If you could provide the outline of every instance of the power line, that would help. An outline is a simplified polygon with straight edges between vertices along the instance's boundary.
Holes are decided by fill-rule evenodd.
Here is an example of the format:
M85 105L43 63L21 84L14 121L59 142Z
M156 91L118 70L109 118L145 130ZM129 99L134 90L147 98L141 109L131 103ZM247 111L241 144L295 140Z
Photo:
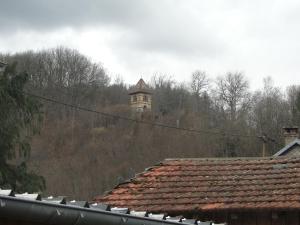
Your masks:
M217 132L205 130L192 129L173 126L160 123L155 123L147 121L134 119L109 113L107 113L79 106L63 102L50 98L38 95L23 91L23 93L29 96L40 99L44 101L45 101L65 106L83 111L94 113L107 117L129 121L144 124L171 129L181 130L184 131L196 133L202 133L216 135L223 135L237 137L257 138L261 138L261 136L253 135L232 134L230 134L223 132Z
M275 138L272 138L268 136L266 136L267 140L268 141L269 141L276 144L277 146L281 146L281 145L278 141L277 142Z

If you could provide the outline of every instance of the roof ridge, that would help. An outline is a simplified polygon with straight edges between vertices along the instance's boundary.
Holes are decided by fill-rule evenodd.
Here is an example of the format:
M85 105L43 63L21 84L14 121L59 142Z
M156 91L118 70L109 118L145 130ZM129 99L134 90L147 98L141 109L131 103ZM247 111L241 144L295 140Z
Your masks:
M283 160L296 159L300 159L300 156L278 156L280 157L273 156L270 156L266 157L226 157L222 158L218 157L197 158L167 158L163 160L163 162L166 161L227 161L250 160L276 160L278 161Z

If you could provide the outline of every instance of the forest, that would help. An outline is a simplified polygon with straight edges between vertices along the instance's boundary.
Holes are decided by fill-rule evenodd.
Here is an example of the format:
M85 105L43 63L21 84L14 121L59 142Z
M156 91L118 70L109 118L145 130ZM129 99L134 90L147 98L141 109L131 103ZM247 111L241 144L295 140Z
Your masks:
M31 148L30 157L19 156L18 163L25 159L30 170L45 178L46 184L45 194L70 196L79 199L90 199L97 195L102 194L147 168L156 164L166 158L193 157L253 157L262 156L262 144L266 143L267 155L272 155L284 146L282 127L300 125L300 85L289 86L284 90L273 85L271 77L262 78L263 88L256 90L250 87L246 74L233 70L215 78L209 76L209 71L195 70L184 83L177 82L171 75L158 73L152 75L151 79L146 81L153 91L153 110L140 115L133 112L130 107L128 93L134 84L127 84L121 76L111 76L101 63L96 63L76 50L62 47L57 48L8 54L0 52L0 60L9 64L17 63L17 70L28 74L29 78L25 88L26 92L39 100L42 105L42 115L39 132L33 135L30 140ZM156 126L161 123L166 126Z

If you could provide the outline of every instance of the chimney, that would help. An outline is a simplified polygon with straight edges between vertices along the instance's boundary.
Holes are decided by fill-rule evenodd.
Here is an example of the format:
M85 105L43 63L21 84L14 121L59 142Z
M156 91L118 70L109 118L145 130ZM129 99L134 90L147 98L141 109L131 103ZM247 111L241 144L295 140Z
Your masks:
M283 129L283 133L285 141L285 145L287 145L299 137L299 131L298 133L299 128L297 127L284 127Z

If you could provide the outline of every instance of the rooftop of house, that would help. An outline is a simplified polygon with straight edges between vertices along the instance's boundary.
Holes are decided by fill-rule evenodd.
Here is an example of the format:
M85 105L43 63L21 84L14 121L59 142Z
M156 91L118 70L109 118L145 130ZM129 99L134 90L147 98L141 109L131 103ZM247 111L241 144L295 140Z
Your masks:
M271 158L239 158L177 159L166 159L161 163L148 169L125 183L120 184L110 192L103 196L95 197L94 202L101 202L115 206L122 207L127 207L131 209L159 213L167 213L170 215L186 215L191 212L195 213L206 212L237 210L296 210L300 210L300 158L294 157L279 157Z
M131 89L130 90L129 94L131 95L137 93L146 93L151 94L152 92L148 85L145 82L142 78L141 78L133 88Z
M136 225L159 225L163 224L168 225L196 224L197 220L186 219L182 217L168 217L163 214L152 214L145 211L134 211L127 208L110 207L109 205L100 203L89 203L86 201L82 201L68 200L64 197L52 197L52 196L44 198L39 194L30 194L26 193L20 194L16 194L11 190L4 190L0 189L0 216L1 224L18 224L24 222L31 224L96 224L117 225L121 224Z
M276 153L275 152L274 157L281 156L285 155L286 154L290 151L296 146L300 146L300 139L296 138L298 139L296 139L285 146L280 150Z

